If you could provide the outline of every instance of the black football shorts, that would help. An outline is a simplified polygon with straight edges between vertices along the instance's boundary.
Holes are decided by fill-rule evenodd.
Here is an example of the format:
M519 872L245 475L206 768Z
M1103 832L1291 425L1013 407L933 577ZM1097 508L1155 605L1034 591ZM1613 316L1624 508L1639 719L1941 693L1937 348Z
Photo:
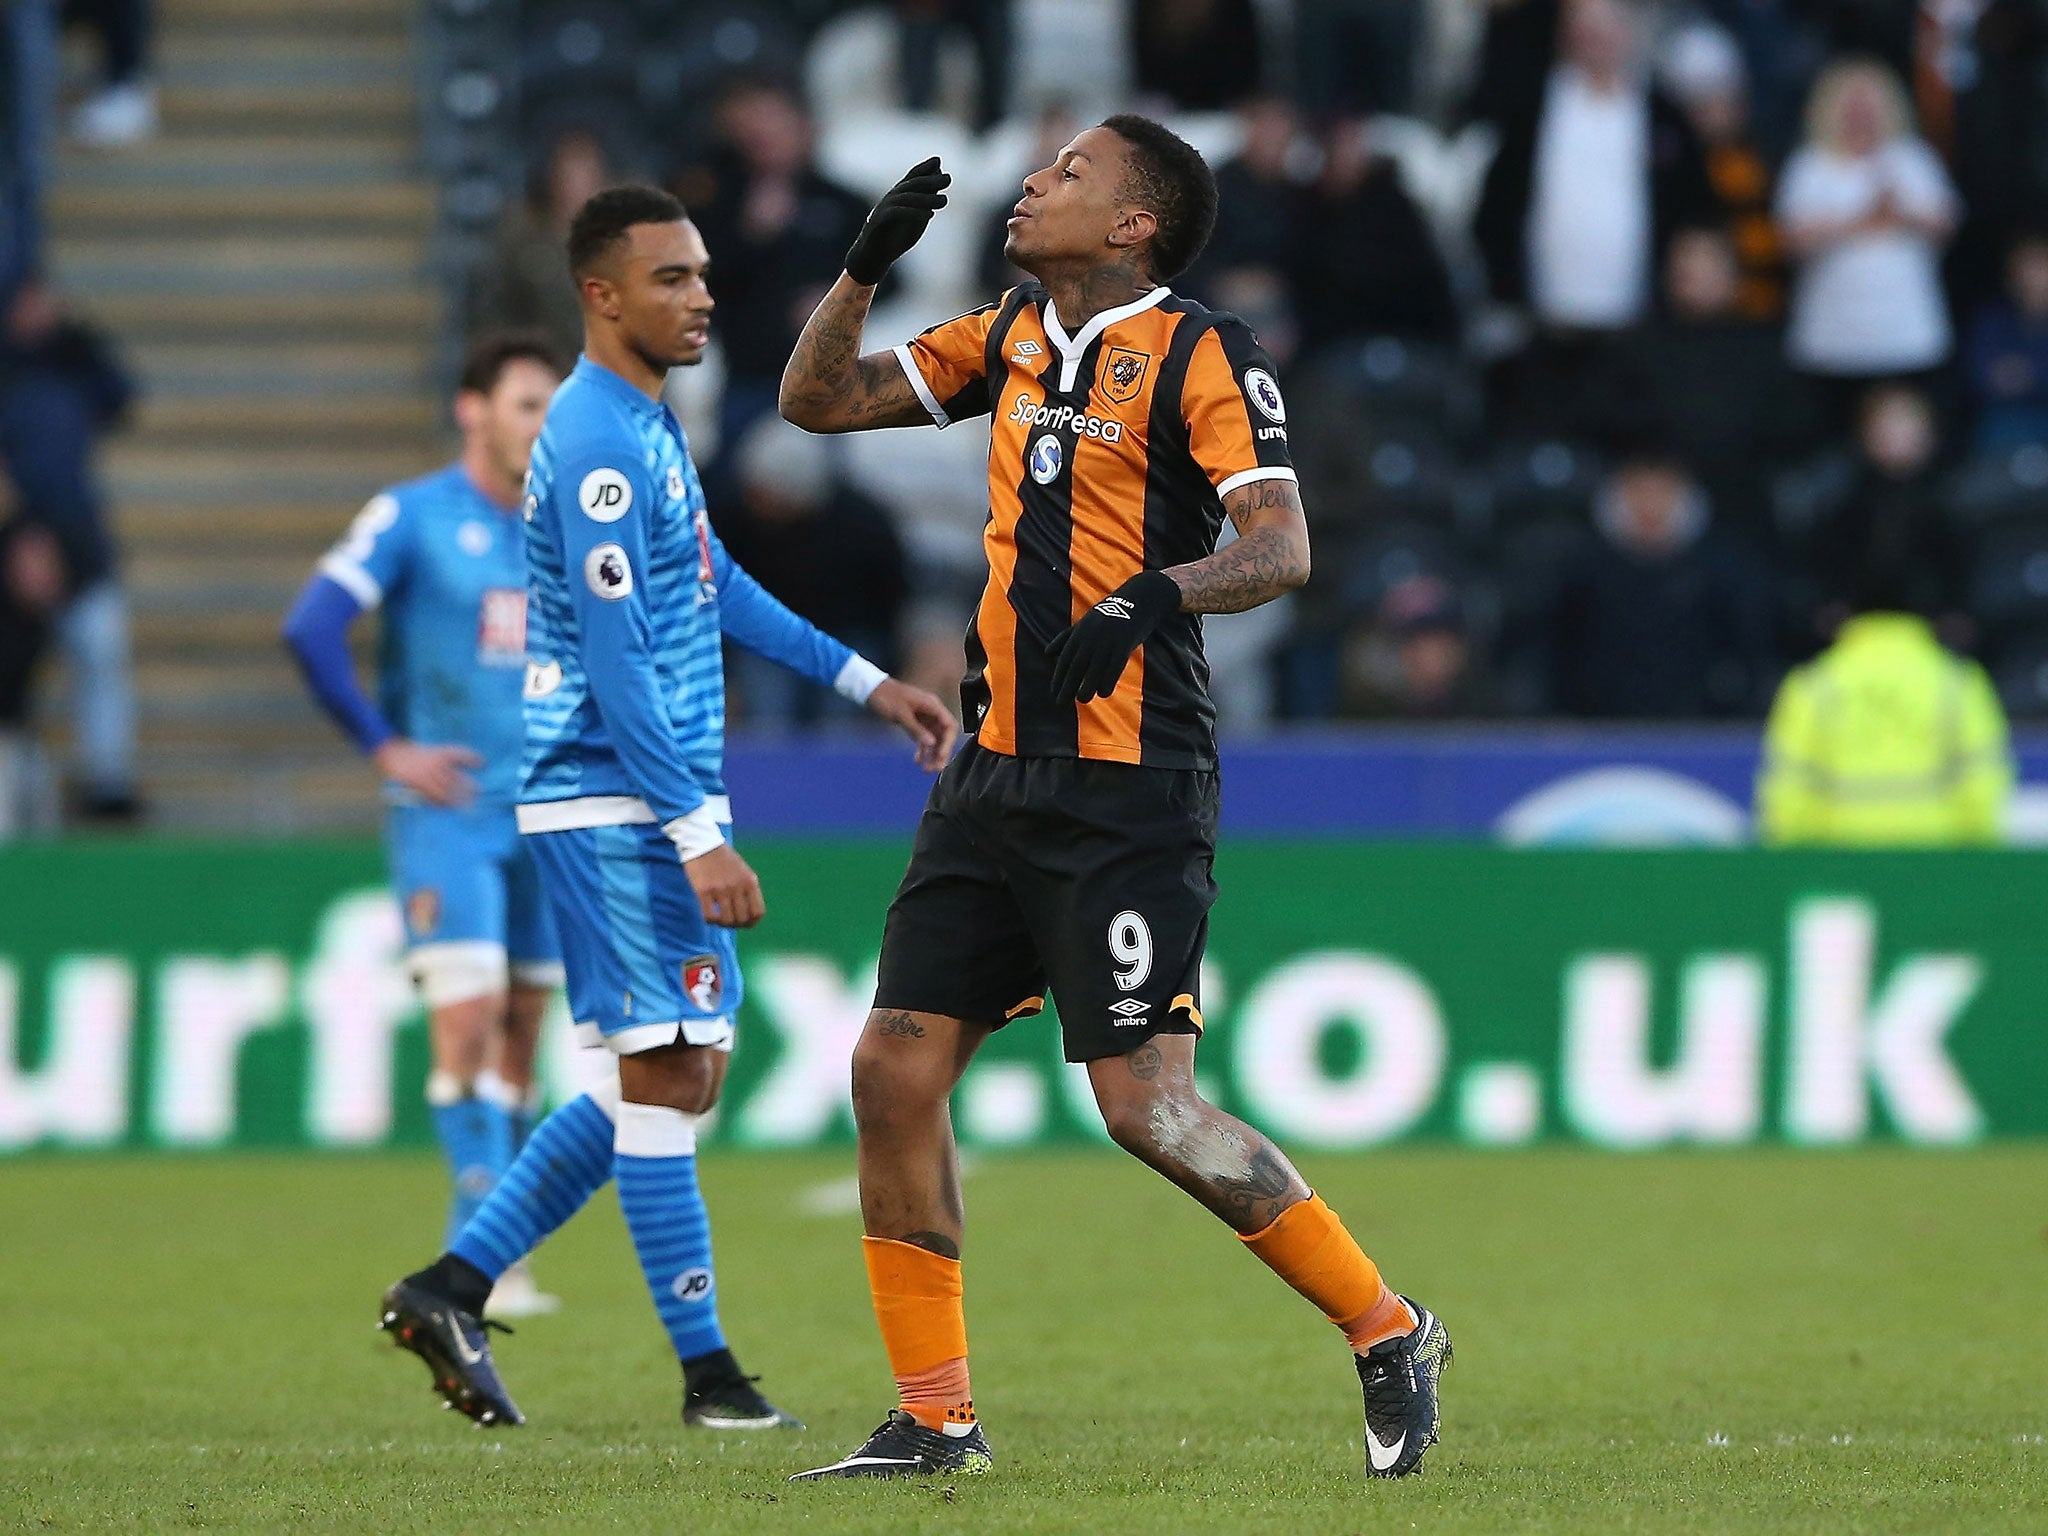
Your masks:
M1216 887L1211 878L1220 798L1217 774L1069 758L1007 756L970 743L939 776L919 826L909 866L887 916L875 1007L919 1011L999 1026L1040 1012L1050 991L1060 1017L1065 1059L1077 1062L1127 1054L1159 1033L1200 1033L1199 971Z

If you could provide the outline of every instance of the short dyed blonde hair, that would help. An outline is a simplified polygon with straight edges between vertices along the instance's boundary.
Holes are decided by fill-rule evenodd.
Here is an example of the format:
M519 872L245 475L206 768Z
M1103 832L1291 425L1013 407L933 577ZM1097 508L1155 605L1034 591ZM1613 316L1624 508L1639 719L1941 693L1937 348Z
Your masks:
M1820 73L1810 91L1806 105L1804 127L1806 142L1813 147L1831 151L1840 147L1842 136L1840 125L1843 106L1851 92L1863 85L1871 89L1878 99L1883 122L1882 141L1888 143L1915 133L1916 126L1911 102L1896 73L1882 61L1872 56L1855 56L1833 62Z

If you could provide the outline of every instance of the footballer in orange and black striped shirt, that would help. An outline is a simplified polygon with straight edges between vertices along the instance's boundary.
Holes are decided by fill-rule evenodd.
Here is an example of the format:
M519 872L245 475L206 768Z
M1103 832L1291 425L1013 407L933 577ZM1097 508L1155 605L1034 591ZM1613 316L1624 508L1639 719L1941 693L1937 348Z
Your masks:
M993 417L989 472L990 517L983 536L991 574L969 631L963 713L980 746L1006 755L1073 757L1182 769L1215 767L1214 718L1198 613L1174 611L1130 654L1109 693L1083 702L1054 696L1048 649L1068 627L1135 575L1197 562L1215 550L1229 493L1263 482L1292 482L1284 403L1270 363L1242 320L1206 310L1160 286L1069 329L1044 285L1034 283L1015 288L999 302L927 331L895 352L920 402L941 427L984 413Z
M1200 614L1254 608L1307 580L1309 543L1287 447L1285 406L1271 366L1242 322L1175 297L1164 284L1193 261L1215 220L1215 184L1199 154L1155 122L1120 115L1082 133L1022 185L1005 255L1035 280L892 351L859 352L873 286L943 206L947 179L936 158L912 169L876 206L786 367L779 404L787 420L824 433L991 416L987 585L971 625L963 707L974 738L939 777L885 927L874 1009L852 1057L869 1278L901 1405L855 1454L802 1478L982 1470L990 1455L970 1394L958 1263L963 1219L947 1099L990 1033L1056 999L1067 1059L1083 1063L1110 1136L1228 1222L1254 1252L1337 1324L1357 1355L1365 1392L1368 1471L1393 1477L1415 1470L1437 1431L1436 1378L1450 1350L1440 1321L1391 1290L1342 1225L1269 1139L1203 1100L1193 1077L1219 797ZM1226 515L1238 537L1216 548Z

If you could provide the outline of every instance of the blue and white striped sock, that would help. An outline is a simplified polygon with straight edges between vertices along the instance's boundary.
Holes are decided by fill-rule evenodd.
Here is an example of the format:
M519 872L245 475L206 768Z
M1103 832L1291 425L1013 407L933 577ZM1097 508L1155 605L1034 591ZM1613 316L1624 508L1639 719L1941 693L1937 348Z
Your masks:
M449 1246L449 1251L494 1280L572 1216L611 1177L615 1131L610 1116L586 1093L559 1108L539 1125L488 1196Z
M724 1349L726 1343L718 1319L709 1217L698 1187L695 1165L697 1116L669 1108L627 1102L619 1106L614 1163L620 1201L654 1304L679 1359L686 1360Z

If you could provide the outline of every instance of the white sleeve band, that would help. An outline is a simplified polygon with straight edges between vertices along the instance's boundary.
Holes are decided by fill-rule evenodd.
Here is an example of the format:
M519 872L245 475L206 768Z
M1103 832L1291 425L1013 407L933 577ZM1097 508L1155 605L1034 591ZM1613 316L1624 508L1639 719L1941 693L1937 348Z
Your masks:
M1229 477L1216 486L1218 497L1228 494L1243 485L1264 480L1281 480L1299 483L1295 469L1279 466L1256 468L1240 472Z
M943 429L952 424L916 365L908 344L899 344L891 350L899 361L907 378L918 398L931 415L936 426Z
M677 849L681 861L688 862L723 845L724 839L714 812L708 804L662 825L662 830Z
M381 585L369 572L359 565L336 554L331 553L318 562L317 571L348 591L365 609L374 609L380 606L383 595Z
M878 686L888 678L888 674L869 660L856 653L846 662L834 682L835 692L841 697L857 705L864 706Z

